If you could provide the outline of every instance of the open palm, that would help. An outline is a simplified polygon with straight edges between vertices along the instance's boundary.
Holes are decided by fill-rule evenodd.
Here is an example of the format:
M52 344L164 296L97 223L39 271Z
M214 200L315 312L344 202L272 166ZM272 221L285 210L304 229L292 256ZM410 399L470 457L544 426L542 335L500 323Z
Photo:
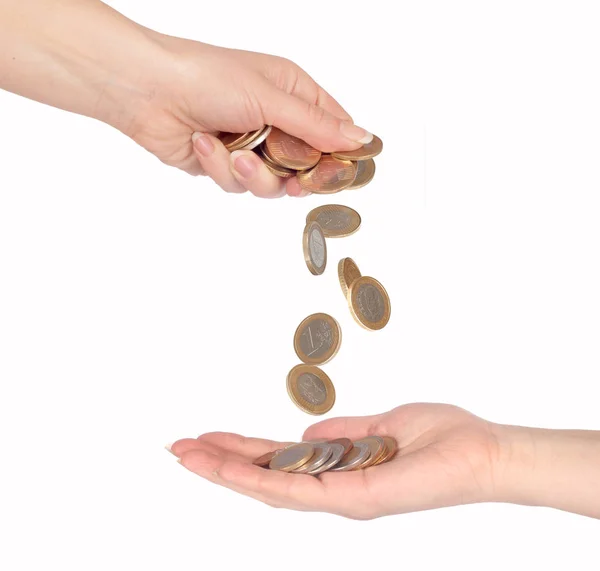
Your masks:
M383 414L366 417L334 418L311 426L304 434L303 440L345 437L354 440L370 435L391 436L398 441L399 451L393 460L385 464L354 472L324 473L317 477L266 470L252 465L253 460L264 453L280 448L288 443L245 437L235 434L218 432L205 434L196 439L181 439L170 447L183 466L204 478L273 506L299 510L328 512L355 519L370 519L387 515L489 500L493 496L495 463L499 447L492 424L458 407L440 404L409 404Z

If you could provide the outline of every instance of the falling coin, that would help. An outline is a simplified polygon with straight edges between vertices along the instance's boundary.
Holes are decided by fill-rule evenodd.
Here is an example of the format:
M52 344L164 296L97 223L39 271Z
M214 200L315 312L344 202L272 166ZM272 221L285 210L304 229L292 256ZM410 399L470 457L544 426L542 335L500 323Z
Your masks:
M341 472L350 471L358 468L370 458L370 449L367 443L355 442L353 447L340 461L336 466L330 469L331 472Z
M276 455L270 462L269 467L274 470L289 472L298 468L310 460L313 455L313 446L306 443L299 443L286 448Z
M294 473L301 474L308 473L314 470L318 470L332 455L333 449L330 445L326 443L314 444L313 447L314 451L313 455L309 461L293 471Z
M355 281L362 276L361 272L355 263L351 258L343 258L338 265L338 276L344 297L348 298L348 291L350 286Z
M353 151L343 151L331 153L333 157L346 160L359 161L364 161L373 158L381 153L383 148L383 144L381 139L374 134L372 141Z
M389 321L391 313L391 306L389 297L385 289L378 281L373 278L364 276L357 279L350 284L347 297L352 315L359 324L365 328L371 330L379 330L386 326Z
M294 337L294 348L301 361L307 364L320 365L329 361L338 353L341 343L341 329L338 322L332 317L323 313L317 313L307 317L301 322L296 331Z
M368 460L361 464L360 468L366 468L374 464L378 461L383 453L385 453L385 443L382 437L376 436L370 436L354 442L354 446L358 446L360 443L365 444L369 447L370 451L370 456Z
M324 233L319 224L314 221L306 225L303 236L303 247L305 260L308 268L313 275L320 275L325 271L327 259L327 251Z
M301 187L305 190L318 194L327 194L339 192L352 184L355 179L357 170L356 164L348 160L342 160L329 155L324 155L318 163L312 169L297 173L297 179Z
M321 152L307 144L302 140L292 136L274 127L265 141L265 147L269 157L273 161L283 167L299 171L308 169L314 167L319 161L321 157Z
M363 161L357 161L357 173L356 177L354 181L346 190L355 190L363 187L370 183L374 177L376 170L375 161L372 159L368 159Z
M307 216L307 223L314 221L320 225L326 238L341 237L345 237L354 233L360 228L361 222L361 217L355 210L349 207L341 205L325 205L313 209Z
M260 467L265 467L269 465L271 461L281 450L275 450L262 455L253 461L253 464Z
M296 365L289 373L287 379L287 388L289 396L296 406L308 414L317 415L321 415L327 413L333 406L335 402L335 389L330 379L322 370L315 366L309 365Z
M333 442L329 444L331 450L331 454L329 458L323 465L318 468L314 468L307 472L306 473L310 475L315 475L329 470L338 464L344 455L345 447L339 444Z

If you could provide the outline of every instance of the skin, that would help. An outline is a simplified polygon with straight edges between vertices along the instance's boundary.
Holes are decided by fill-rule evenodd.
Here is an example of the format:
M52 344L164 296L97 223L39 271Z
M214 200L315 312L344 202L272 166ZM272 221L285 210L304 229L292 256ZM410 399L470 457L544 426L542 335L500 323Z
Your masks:
M440 404L408 404L376 416L339 418L324 421L308 428L301 440L346 437L355 440L369 435L392 436L398 441L399 451L390 462L360 471L322 474L317 477L266 470L252 465L253 460L266 452L281 448L288 443L244 437L236 434L217 432L177 441L169 449L184 467L205 479L275 507L306 511L328 512L352 519L365 520L391 515L471 503L501 502L552 507L600 519L600 431L547 430L494 424L457 407Z
M241 193L249 190L258 197L303 196L296 178L284 180L272 175L252 151L241 151L230 154L214 135L220 131L241 133L258 129L267 124L273 125L325 152L356 149L373 138L371 134L354 124L349 114L303 70L291 61L279 57L218 47L194 41L167 36L140 26L97 0L0 0L0 88L53 106L100 120L118 129L165 163L193 175L208 175L226 192Z

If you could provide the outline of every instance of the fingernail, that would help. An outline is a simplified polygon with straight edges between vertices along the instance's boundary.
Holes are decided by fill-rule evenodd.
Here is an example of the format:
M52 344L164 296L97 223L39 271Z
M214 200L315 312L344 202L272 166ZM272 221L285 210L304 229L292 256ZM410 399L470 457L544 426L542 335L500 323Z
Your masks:
M350 122L341 122L340 130L343 136L351 140L351 141L360 143L364 145L370 143L373 139L373 135L369 132L362 128L357 126Z
M175 456L176 456L172 451L171 447L173 446L171 444L167 444L165 447L166 450Z
M249 179L255 174L256 170L256 165L254 161L251 157L244 153L238 151L234 151L231 155L231 159L233 167L242 178Z
M198 132L194 132L192 135L192 141L197 151L203 156L207 157L211 155L214 151L214 146L212 142L205 134Z

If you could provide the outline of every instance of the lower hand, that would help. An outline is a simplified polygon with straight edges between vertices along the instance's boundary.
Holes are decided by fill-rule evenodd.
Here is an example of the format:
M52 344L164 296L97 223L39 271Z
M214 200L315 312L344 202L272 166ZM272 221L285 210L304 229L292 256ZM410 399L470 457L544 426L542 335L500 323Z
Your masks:
M317 477L269 470L252 465L253 460L264 453L280 448L287 443L245 437L227 433L209 433L194 439L184 439L172 444L171 451L179 458L182 465L205 479L261 501L272 506L298 510L328 512L355 519L368 519L389 515L454 505L492 500L496 495L495 482L501 447L494 425L457 407L433 404L410 404L377 416L330 419L310 427L303 436L304 440L345 437L354 440L370 435L391 436L398 441L399 450L394 459L385 464L353 472L323 473Z

